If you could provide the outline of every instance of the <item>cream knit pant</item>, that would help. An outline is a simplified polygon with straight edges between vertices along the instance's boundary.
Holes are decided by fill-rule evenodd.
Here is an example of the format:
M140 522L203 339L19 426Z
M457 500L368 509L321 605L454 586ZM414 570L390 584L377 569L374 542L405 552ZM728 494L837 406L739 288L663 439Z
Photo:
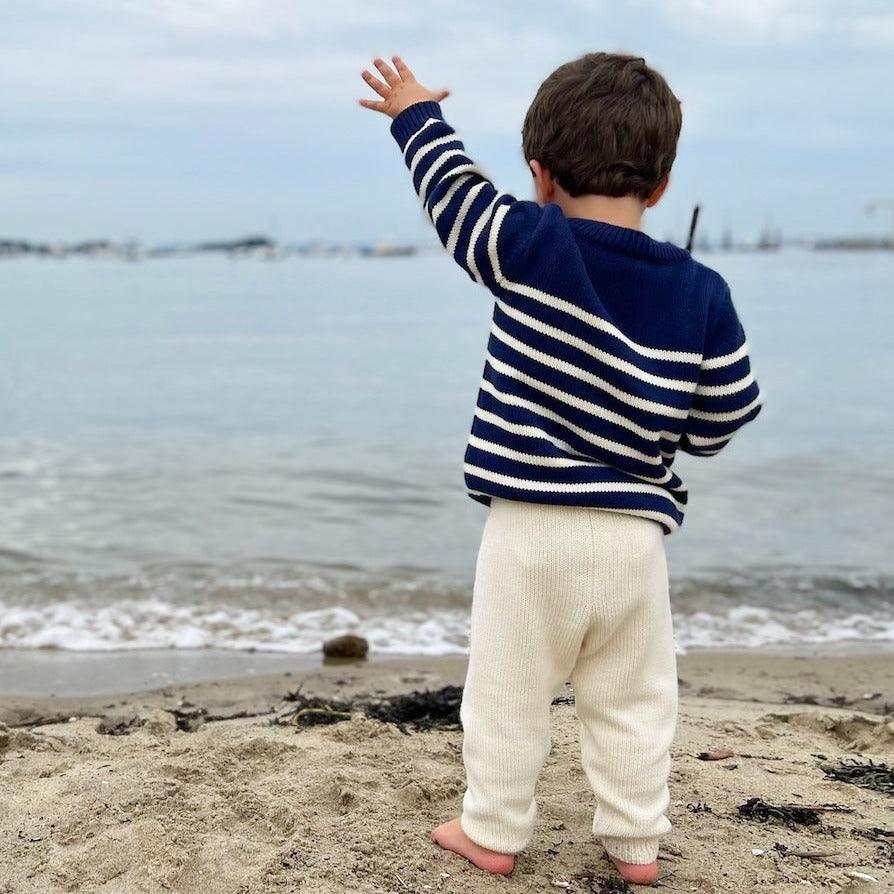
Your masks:
M482 846L503 853L518 853L528 844L536 820L535 785L551 746L550 705L554 695L570 677L581 727L581 761L597 802L592 829L609 854L629 863L649 863L657 858L659 836L668 832L670 748L675 731L677 707L676 663L662 528L650 519L596 509L494 499L487 518L478 558L471 619L470 658L461 711L464 734L463 754L467 780L461 823L468 837Z

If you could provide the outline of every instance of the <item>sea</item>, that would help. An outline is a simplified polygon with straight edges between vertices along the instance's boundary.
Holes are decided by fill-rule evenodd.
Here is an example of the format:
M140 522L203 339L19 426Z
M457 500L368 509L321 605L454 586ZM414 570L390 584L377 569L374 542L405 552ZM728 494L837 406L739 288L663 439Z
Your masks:
M19 259L0 262L0 650L74 652L171 649L312 654L333 634L360 632L377 654L445 654L465 652L475 561L487 509L465 495L461 463L482 369L491 307L489 296L438 250L403 257L297 256L275 261L194 255L134 262L110 259ZM679 650L894 644L894 252L825 252L786 248L776 252L711 253L699 257L727 277L751 344L753 368L765 394L765 410L720 456L702 460L680 455L675 466L690 489L689 510L683 528L666 539Z

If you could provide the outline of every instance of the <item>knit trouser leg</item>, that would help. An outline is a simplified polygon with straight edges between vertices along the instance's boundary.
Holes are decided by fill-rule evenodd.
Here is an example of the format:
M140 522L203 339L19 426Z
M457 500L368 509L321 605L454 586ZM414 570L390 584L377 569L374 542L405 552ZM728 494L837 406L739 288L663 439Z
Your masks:
M467 788L463 799L462 828L471 840L491 850L513 854L525 849L536 821L535 785L550 748L550 705L554 693L569 676L586 629L585 604L590 581L590 548L585 510L494 499L491 505L478 557L471 618L469 665L461 708Z
M628 863L649 863L657 859L659 838L672 828L665 814L669 804L670 747L675 733L677 713L676 661L663 539L660 528L641 518L618 540L616 520L607 513L593 512L597 561L598 604L602 606L585 640L572 676L577 711L581 724L582 763L597 800L592 830L610 855Z

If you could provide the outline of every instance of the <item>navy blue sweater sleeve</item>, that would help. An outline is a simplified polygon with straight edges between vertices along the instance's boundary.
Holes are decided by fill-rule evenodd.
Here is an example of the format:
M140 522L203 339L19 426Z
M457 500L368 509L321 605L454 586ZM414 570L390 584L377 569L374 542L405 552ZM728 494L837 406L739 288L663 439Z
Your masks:
M711 456L720 452L740 428L758 415L762 407L762 395L751 369L748 345L743 327L734 307L728 286L724 282L714 295L709 307L704 352L693 402L680 445L685 452L700 456Z
M401 149L415 188L445 248L472 279L495 291L504 275L511 271L530 243L543 212L537 202L520 200L497 190L484 173L466 154L464 146L453 129L444 119L439 102L424 101L408 106L392 120L391 132Z

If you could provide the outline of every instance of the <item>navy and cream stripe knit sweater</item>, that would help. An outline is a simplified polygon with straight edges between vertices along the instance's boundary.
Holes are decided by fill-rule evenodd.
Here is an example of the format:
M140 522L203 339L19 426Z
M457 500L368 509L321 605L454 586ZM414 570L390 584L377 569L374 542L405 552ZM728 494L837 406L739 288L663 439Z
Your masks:
M750 369L745 335L723 278L671 243L655 241L642 232L585 218L566 218L557 205L520 200L498 191L470 158L436 102L426 101L411 105L394 118L390 130L402 150L416 190L445 247L471 278L487 287L496 298L484 370L464 463L465 481L469 496L487 505L493 496L522 501L595 507L654 519L669 533L681 525L688 492L671 468L677 449L703 457L718 453L741 426L758 416L762 397Z

